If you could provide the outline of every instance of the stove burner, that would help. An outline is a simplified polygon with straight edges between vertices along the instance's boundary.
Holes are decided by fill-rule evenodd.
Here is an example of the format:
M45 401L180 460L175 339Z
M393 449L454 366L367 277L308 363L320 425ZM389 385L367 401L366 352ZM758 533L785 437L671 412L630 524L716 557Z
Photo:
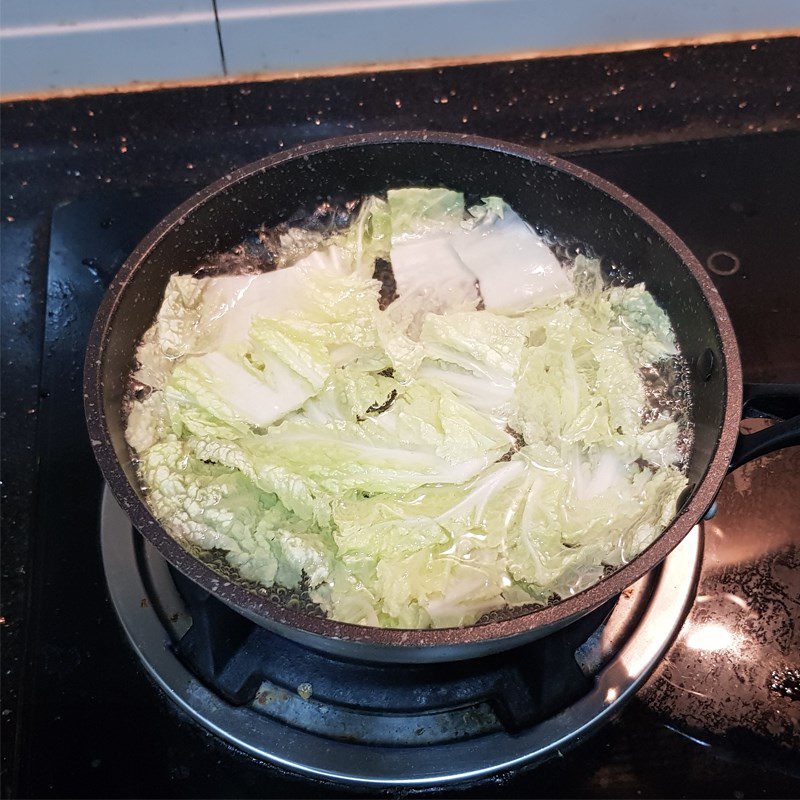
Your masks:
M472 780L513 768L532 766L564 750L613 717L649 675L679 629L692 602L699 571L702 537L697 527L660 567L623 593L617 603L602 608L552 636L497 656L447 664L377 665L335 659L293 643L254 625L168 567L158 553L136 533L106 488L102 504L101 539L103 560L111 597L131 643L151 675L177 704L212 732L254 756L317 777L362 784L422 786Z
M590 690L593 678L576 662L575 653L609 616L615 603L608 603L557 634L497 655L443 664L382 664L358 662L330 656L288 640L249 621L171 568L171 576L187 606L192 625L173 646L177 656L196 676L232 705L243 706L254 703L261 710L270 703L269 715L340 740L363 741L371 744L412 745L465 738L496 729L518 732L570 705ZM374 714L392 717L390 732L375 724ZM317 711L326 708L324 725Z

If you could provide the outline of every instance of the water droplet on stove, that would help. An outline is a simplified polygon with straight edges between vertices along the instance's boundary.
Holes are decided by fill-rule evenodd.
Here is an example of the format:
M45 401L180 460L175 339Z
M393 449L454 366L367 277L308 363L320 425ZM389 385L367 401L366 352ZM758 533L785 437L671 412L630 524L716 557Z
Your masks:
M769 688L772 692L795 701L800 700L800 669L795 668L780 670L775 670L771 672Z

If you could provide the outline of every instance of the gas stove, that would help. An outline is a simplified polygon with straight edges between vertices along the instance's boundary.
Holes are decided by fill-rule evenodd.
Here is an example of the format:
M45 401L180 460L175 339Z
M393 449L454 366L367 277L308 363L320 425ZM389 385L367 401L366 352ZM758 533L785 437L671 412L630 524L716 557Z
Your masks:
M381 667L331 659L257 629L171 570L133 530L102 484L88 445L82 411L81 370L85 338L104 288L140 237L192 190L215 176L200 162L218 148L204 133L186 146L196 154L182 165L187 181L169 180L155 158L140 182L104 180L111 152L98 144L97 179L86 179L89 162L68 165L82 191L42 194L41 208L28 200L4 227L4 295L6 395L22 405L14 443L6 420L4 460L35 488L11 503L12 521L32 535L4 543L4 727L17 730L5 749L7 796L344 796L365 792L431 789L460 796L792 796L800 793L800 675L800 525L795 500L800 494L800 448L769 455L733 473L722 487L716 516L693 531L663 565L607 606L556 635L501 656L447 665ZM748 382L800 383L797 320L800 316L800 225L796 212L796 188L800 183L800 134L789 132L713 137L701 141L657 143L580 151L570 144L567 157L617 183L660 215L706 264L732 316ZM14 167L15 192L34 182L55 156L38 143ZM240 164L265 154L290 136L283 130L264 130L262 143L234 141L230 148ZM500 125L484 133L525 139Z
M426 787L516 773L554 757L558 759L620 713L632 696L655 712L651 725L670 725L707 746L739 738L774 751L777 763L800 743L800 707L796 703L800 563L791 498L800 495L800 460L795 450L773 455L732 475L720 496L718 516L693 532L663 565L616 601L554 636L502 656L449 665L380 667L337 661L282 640L244 620L173 571L134 531L107 491L101 492L89 457L77 472L74 453L84 454L78 347L108 280L135 241L176 200L170 193L158 191L138 196L99 191L55 209L50 237L44 385L65 401L49 410L49 451L44 467L63 488L45 497L44 524L59 532L65 560L52 562L54 589L78 594L86 591L69 537L81 536L81 550L95 550L99 530L103 576L94 593L108 596L129 642L106 645L102 630L118 624L106 610L91 642L67 645L67 675L79 680L83 659L113 662L135 651L151 681L136 689L164 712L189 720L251 757L304 775L355 785ZM690 164L686 174L703 182L756 142L732 141L582 155L581 163L611 176L638 196L648 189L665 201L670 159ZM705 257L723 292L755 277L748 254L734 245L723 265L721 244ZM82 634L83 623L73 617L73 630L57 630L46 641L54 649ZM126 682L111 680L98 688L117 707ZM64 527L64 513L82 511L82 528ZM76 603L70 594L54 601ZM154 734L134 723L141 736Z

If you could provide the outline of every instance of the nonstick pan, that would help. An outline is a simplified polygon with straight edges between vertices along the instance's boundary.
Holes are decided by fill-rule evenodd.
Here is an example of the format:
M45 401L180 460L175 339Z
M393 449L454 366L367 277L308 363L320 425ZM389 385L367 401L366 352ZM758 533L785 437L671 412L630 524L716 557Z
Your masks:
M800 443L800 417L782 421L758 433L743 436L738 433L744 405L739 353L730 320L713 282L683 242L660 219L620 189L585 170L543 152L490 139L445 133L403 132L346 137L311 144L249 164L197 193L165 218L139 244L116 275L99 308L88 344L85 368L85 409L91 442L102 471L115 496L141 534L181 573L256 623L313 648L356 659L402 662L465 659L500 651L541 637L599 607L659 564L711 507L725 475L738 465L780 447ZM588 589L550 605L509 614L498 620L457 629L405 630L375 628L337 622L304 611L220 573L173 539L149 512L124 435L123 399L138 342L157 314L170 274L193 272L204 259L237 245L262 224L274 225L327 199L351 199L403 185L446 186L473 195L500 195L532 224L551 231L559 241L574 241L598 253L646 285L670 315L682 351L689 363L695 438L688 468L689 484L671 525L640 556ZM797 407L798 393L794 387L761 387L744 397L752 405L774 411Z

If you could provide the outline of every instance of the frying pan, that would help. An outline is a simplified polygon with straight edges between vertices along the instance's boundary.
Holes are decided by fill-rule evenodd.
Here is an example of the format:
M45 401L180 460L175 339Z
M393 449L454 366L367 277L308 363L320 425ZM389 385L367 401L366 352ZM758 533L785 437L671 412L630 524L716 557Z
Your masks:
M303 644L339 656L375 661L411 662L464 659L501 651L544 636L599 607L658 565L708 511L728 470L782 446L800 443L800 417L780 422L756 434L739 436L743 391L739 353L730 320L712 281L684 243L660 219L620 189L585 170L543 152L490 139L446 133L405 132L346 137L307 145L248 165L200 191L166 217L139 244L116 275L100 305L88 343L85 366L85 412L96 459L114 495L142 535L181 573L256 623ZM274 225L325 200L354 198L403 185L446 186L473 195L500 195L533 225L551 230L558 240L580 242L645 283L671 318L682 351L689 361L695 439L688 467L689 484L671 525L637 558L588 589L548 606L508 613L504 618L463 628L420 630L381 629L338 622L310 613L221 573L173 539L149 512L124 435L123 398L139 340L154 319L171 273L192 272L203 259L239 244L261 224ZM762 391L768 400L790 406L797 394L785 386L778 400ZM759 392L747 400L757 405Z

